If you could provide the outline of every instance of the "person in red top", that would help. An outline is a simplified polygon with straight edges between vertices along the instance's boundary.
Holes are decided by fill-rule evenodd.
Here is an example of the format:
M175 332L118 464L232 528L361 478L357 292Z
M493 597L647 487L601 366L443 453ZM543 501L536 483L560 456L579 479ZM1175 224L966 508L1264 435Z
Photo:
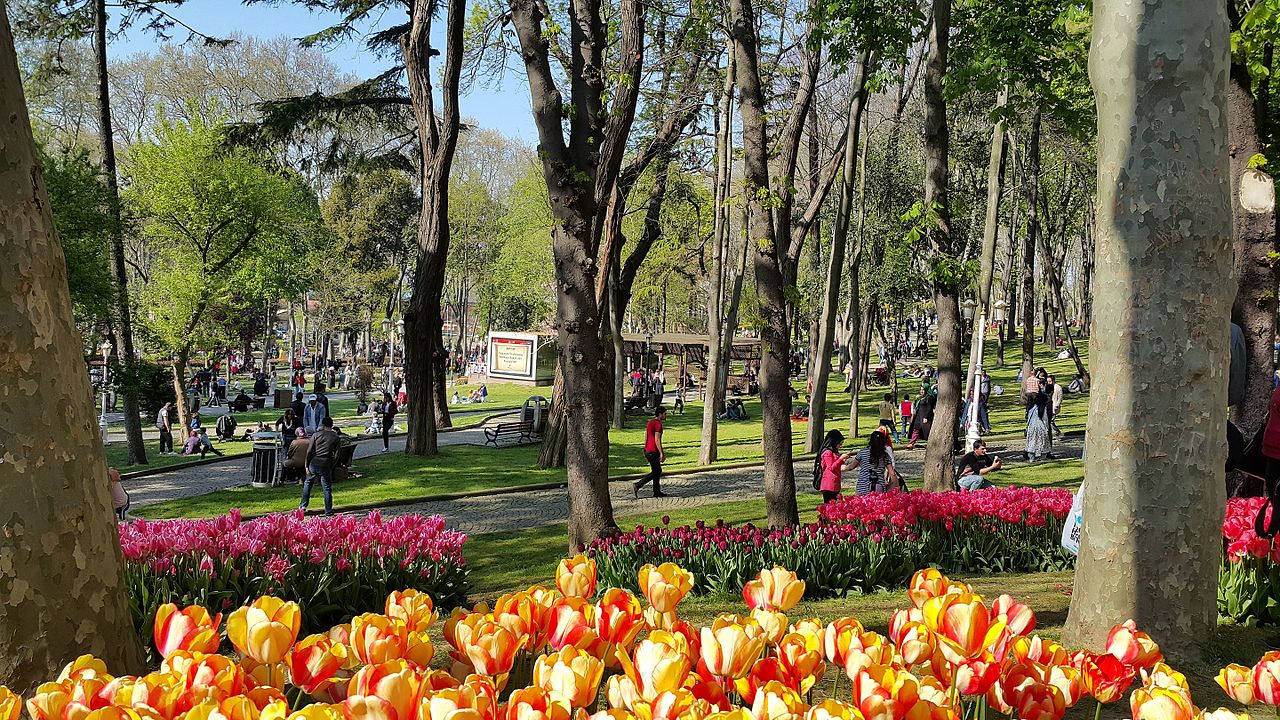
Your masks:
M646 423L644 454L650 465L651 472L633 485L633 494L637 499L639 490L651 481L653 485L653 497L658 498L666 496L660 489L660 479L662 472L662 464L665 460L665 454L662 444L663 422L666 417L666 408L660 405L656 408L654 418Z
M1266 490L1269 500L1260 509L1255 521L1255 532L1261 538L1270 539L1280 532L1280 500L1280 386L1276 386L1269 402L1269 413L1263 432L1261 451L1266 460L1265 473ZM1269 523L1266 516L1268 504L1273 509Z

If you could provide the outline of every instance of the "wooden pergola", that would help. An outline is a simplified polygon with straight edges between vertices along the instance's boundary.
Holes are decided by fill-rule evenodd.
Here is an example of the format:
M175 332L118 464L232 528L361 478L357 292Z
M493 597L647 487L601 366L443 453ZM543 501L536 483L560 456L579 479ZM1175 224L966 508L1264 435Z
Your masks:
M686 388L687 365L691 362L706 369L708 360L710 339L708 335L692 333L657 333L650 335L639 333L623 333L623 356L643 362L646 346L660 357L670 355L680 358L679 386L682 396ZM730 353L730 360L750 361L760 359L760 338L739 336L733 340Z

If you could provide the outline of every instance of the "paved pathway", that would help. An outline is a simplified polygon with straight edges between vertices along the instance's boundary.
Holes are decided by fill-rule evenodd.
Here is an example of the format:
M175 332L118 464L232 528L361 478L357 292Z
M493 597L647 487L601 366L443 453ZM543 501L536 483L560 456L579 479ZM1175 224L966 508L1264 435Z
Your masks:
M567 497L563 488L433 502L389 508L382 511L385 516L412 513L443 516L450 527L472 534L507 531L567 522L568 516ZM763 471L759 469L735 469L665 477L662 482L665 498L653 499L646 488L636 500L629 482L610 483L610 492L615 515L620 518L629 515L690 508L748 498L758 497L763 480ZM897 464L907 478L920 478L924 450L897 452ZM1001 455L1009 466L1022 465L1022 440L1012 442L992 442L989 447L992 452ZM1057 440L1054 455L1058 458L1078 458L1083 444L1082 436ZM812 461L807 460L796 463L797 492L801 494L812 492L809 483ZM999 474L993 477L999 485Z
M130 495L132 507L137 508L161 502L199 495L248 484L251 476L251 455L245 455L234 459L203 465L180 467L139 478L127 479L122 482ZM438 434L438 442L441 446L464 444L484 445L481 426ZM382 451L381 438L374 438L357 443L355 459L372 456ZM392 436L390 444L392 452L402 452L405 445L405 436ZM369 418L362 418L361 426L368 422ZM454 417L465 417L462 412Z

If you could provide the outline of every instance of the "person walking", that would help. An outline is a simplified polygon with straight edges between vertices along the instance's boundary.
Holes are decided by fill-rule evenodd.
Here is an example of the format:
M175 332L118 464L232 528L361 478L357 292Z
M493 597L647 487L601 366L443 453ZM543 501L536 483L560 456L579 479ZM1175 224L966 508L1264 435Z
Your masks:
M913 404L909 395L905 395L900 406L900 413L902 430L901 431L903 435L909 435L913 409Z
M817 457L815 470L819 475L819 488L823 505L836 499L841 495L842 487L842 474L851 455L840 451L845 438L839 430L832 429L826 435Z
M321 429L312 436L306 457L307 474L303 484L302 494L299 508L305 512L308 508L313 483L318 478L322 487L324 498L324 516L332 516L332 477L339 446L339 437L333 429L333 420L325 416L321 422Z
M897 408L891 393L884 393L883 399L879 405L879 425L883 427L887 427L892 433L895 443L900 441L899 433L897 427L898 418L897 413Z
M644 454L650 465L651 469L650 473L633 485L633 496L638 499L639 490L651 481L653 485L653 497L658 498L666 496L660 489L660 480L662 473L662 465L665 461L665 452L662 445L663 423L666 417L666 408L660 405L656 408L654 417L646 423Z
M166 402L157 413L155 425L159 432L160 450L160 455L174 455L173 442L171 412L171 403Z
M395 417L398 411L398 406L389 393L383 392L383 399L381 417L381 433L383 444L383 453L389 452L389 438Z
M1056 377L1053 375L1048 375L1048 385L1051 401L1051 406L1050 427L1055 437L1061 438L1063 434L1056 422L1057 417L1060 415L1064 397L1064 392L1062 387L1056 383Z
M855 488L856 495L867 495L873 492L889 492L888 482L894 482L897 486L901 484L897 474L892 451L886 447L886 438L884 432L873 432L869 438L868 447L858 452L846 466L846 470L859 470Z

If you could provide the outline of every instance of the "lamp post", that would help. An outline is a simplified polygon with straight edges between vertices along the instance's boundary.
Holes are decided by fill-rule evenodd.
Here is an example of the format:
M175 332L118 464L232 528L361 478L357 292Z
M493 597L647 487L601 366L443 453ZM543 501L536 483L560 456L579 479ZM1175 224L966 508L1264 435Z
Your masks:
M980 437L979 410L979 389L981 380L984 332L986 320L985 308L980 316L979 323L975 328L977 338L973 364L972 381L966 389L966 393L972 393L969 397L968 416L966 420L966 433L965 446L966 452L972 451L975 443ZM970 297L962 304L962 314L966 321L972 321L974 317L977 303Z
M106 444L108 437L108 426L106 417L108 400L108 385L109 377L108 354L111 348L110 343L104 342L100 347L103 359L103 366L101 378L102 386L102 391L101 408L99 422L100 435L103 444Z
M402 353L404 352L404 320L401 318L396 321L396 329L395 336L399 337ZM394 363L395 356L394 349L394 343L393 345L392 359Z

